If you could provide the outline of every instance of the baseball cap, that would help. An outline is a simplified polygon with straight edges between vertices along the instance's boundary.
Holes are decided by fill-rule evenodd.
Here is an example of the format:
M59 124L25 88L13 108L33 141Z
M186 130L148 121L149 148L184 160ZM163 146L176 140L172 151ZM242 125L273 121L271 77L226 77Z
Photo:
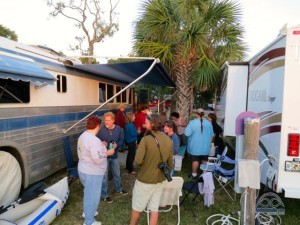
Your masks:
M198 108L196 111L196 113L200 114L205 112L204 111L202 108Z

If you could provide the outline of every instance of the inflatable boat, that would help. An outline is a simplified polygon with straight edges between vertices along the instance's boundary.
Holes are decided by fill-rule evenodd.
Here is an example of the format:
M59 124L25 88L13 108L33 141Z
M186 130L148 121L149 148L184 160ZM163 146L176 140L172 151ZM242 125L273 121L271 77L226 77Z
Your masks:
M25 192L23 196L18 200L0 210L0 225L11 225L15 224L20 225L46 225L51 224L55 218L59 215L66 202L68 198L69 192L68 181L67 176L48 188L44 189L40 187L34 187L31 191ZM27 200L31 198L31 200Z

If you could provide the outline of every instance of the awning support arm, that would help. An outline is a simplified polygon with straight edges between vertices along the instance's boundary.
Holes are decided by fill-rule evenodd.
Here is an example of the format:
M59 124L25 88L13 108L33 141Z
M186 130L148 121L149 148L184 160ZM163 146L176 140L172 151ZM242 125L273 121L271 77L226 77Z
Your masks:
M140 76L132 82L125 87L120 91L110 98L105 102L103 103L98 107L90 113L83 118L67 129L65 130L64 128L63 133L65 134L80 123L90 116L103 107L108 103L121 94L132 86L143 78L153 69L156 64L160 62L159 59L154 59L153 63L151 65L145 73Z

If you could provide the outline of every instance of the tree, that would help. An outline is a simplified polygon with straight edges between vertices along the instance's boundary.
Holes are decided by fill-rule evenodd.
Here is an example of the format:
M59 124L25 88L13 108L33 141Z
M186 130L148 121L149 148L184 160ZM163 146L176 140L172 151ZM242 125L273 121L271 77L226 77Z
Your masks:
M7 28L4 26L0 24L0 36L16 41L18 41L18 37L16 33L8 28Z
M117 30L118 32L118 22L116 22L116 15L117 17L116 8L119 2L119 0L115 3L111 0L104 4L99 0L47 0L47 5L52 8L50 15L54 17L61 15L75 22L75 26L82 30L84 34L83 36L76 36L75 38L79 44L70 48L74 50L79 50L83 56L94 56L94 47L96 43L103 42L106 37L112 37ZM92 58L87 58L86 62L90 64L96 61ZM105 10L105 4L108 4L108 8L109 9ZM84 46L85 39L87 42L87 47Z
M215 87L220 78L220 66L227 60L240 60L244 57L246 48L242 40L243 29L239 22L240 10L240 6L234 2L226 0L148 0L142 4L140 15L141 15L136 24L134 38L134 49L137 56L148 56L160 58L163 64L166 66L176 83L178 92L177 91L176 107L181 115L188 119L193 103L193 93L194 89L206 89Z

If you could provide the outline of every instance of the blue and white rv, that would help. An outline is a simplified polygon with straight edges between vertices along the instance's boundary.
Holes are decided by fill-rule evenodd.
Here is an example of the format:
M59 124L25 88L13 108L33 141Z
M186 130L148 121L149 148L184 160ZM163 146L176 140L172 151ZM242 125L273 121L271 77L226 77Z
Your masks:
M115 109L120 102L126 105L127 110L131 110L134 100L134 91L129 86L139 79L140 75L144 74L142 82L173 86L173 82L164 68L157 59L151 59L130 63L103 65L82 65L78 60L62 57L51 49L39 46L29 46L0 37L0 181L0 206L6 201L12 201L19 193L21 186L25 187L52 174L66 166L65 157L63 151L63 136L68 135L70 139L73 155L76 156L77 137L85 130L85 122L81 123L68 130L75 123L82 119L101 104L104 106L94 113L100 116L106 112ZM8 189L11 197L6 197ZM123 93L117 94L123 89ZM105 103L110 100L108 104Z

